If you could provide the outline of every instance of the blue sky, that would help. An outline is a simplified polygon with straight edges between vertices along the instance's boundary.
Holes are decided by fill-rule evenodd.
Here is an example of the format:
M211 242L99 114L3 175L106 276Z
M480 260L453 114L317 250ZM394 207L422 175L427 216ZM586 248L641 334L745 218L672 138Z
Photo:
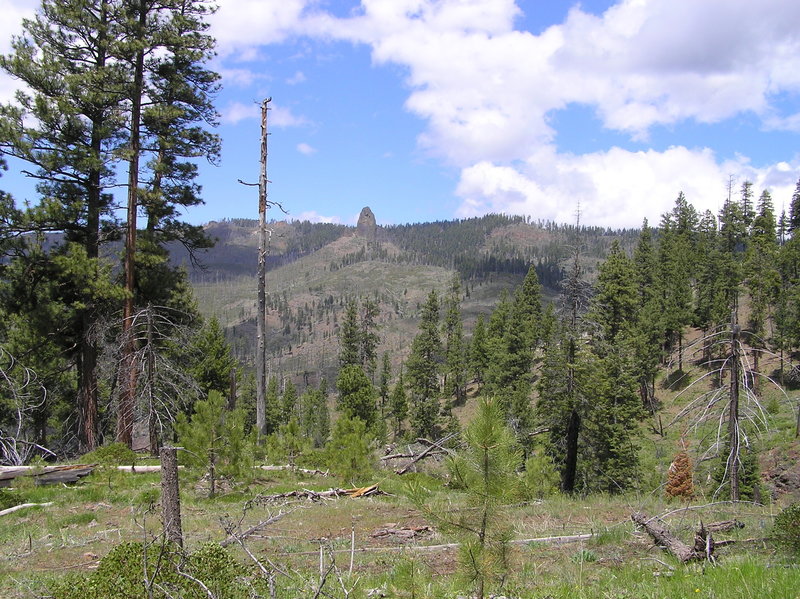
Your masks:
M615 227L638 227L646 217L654 224L682 190L697 209L718 212L729 182L753 181L758 194L768 188L777 207L787 206L800 176L800 2L793 0L641 0L568 2L532 0L219 0L220 10L211 18L211 33L218 39L218 55L211 66L222 74L223 88L217 99L223 148L222 166L202 165L201 177L206 205L190 210L186 219L197 224L228 217L257 217L256 190L239 185L236 180L258 181L259 101L271 95L269 158L270 198L284 205L292 218L353 224L362 207L371 206L380 224L446 220L499 212L572 223L579 204L583 223ZM0 26L0 51L6 52L23 16L37 9L35 0L1 0L8 15ZM36 198L13 166L0 183L19 198ZM10 100L16 82L1 77L0 101Z

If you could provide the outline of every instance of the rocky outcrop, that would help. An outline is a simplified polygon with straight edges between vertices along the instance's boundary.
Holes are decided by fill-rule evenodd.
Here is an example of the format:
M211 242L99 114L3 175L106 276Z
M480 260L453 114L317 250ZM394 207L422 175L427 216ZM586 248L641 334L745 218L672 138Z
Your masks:
M371 241L375 241L377 234L377 225L375 215L369 207L364 207L360 213L356 228L356 234L359 236Z

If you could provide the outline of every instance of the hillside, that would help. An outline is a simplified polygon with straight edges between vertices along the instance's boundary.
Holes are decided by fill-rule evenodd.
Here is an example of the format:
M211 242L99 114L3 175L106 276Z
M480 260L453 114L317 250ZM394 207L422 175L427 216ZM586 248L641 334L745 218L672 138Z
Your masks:
M388 351L396 368L406 356L416 330L419 307L432 288L441 294L457 274L462 279L464 292L462 308L467 336L479 314L489 315L504 291L512 292L533 264L549 298L555 297L563 274L562 266L579 243L587 276L591 279L597 262L603 259L614 239L620 239L625 248L633 245L637 232L563 226L491 214L482 218L395 226L377 226L371 229L292 221L271 222L267 280L270 371L294 378L301 385L317 383L321 375L331 380L337 370L338 326L348 299L371 297L378 302L381 343L378 355ZM202 313L219 318L238 359L251 365L255 344L255 326L257 247L257 221L237 219L207 224L206 231L218 243L200 256L200 265L192 266L184 252L173 248L174 261L186 263Z

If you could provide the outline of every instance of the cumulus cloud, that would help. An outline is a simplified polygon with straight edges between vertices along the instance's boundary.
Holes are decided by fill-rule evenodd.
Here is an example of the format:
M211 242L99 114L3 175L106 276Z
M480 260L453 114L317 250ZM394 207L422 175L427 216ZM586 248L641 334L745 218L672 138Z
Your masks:
M221 111L221 121L226 124L235 125L244 120L257 119L261 119L261 107L259 102L245 103L234 101L226 105ZM296 115L288 108L271 103L269 119L271 125L281 128L300 126L308 124L308 120L305 117Z
M317 150L308 144L303 142L302 142L297 145L296 149L302 154L308 156L314 154Z
M680 189L702 209L716 210L730 175L754 180L756 186L775 180L776 167L751 168L746 157L724 162L710 150L676 147L663 151L631 152L620 147L581 156L558 152L550 116L574 102L593 107L605 127L628 134L634 141L646 140L651 128L686 122L715 123L743 115L759 116L765 128L797 131L800 114L784 114L776 97L800 93L800 39L793 24L800 22L800 3L771 0L759 4L746 0L623 0L598 16L573 7L565 21L537 35L513 28L520 8L512 1L470 0L362 0L360 14L343 19L313 15L298 29L371 45L374 63L405 66L410 92L405 107L427 123L418 143L432 154L463 170L457 193L463 200L459 216L495 211L518 212L569 222L580 200L586 223L638 226L642 218L666 212Z
M305 82L306 78L305 74L301 71L297 71L293 76L286 80L289 85L296 85Z
M326 216L318 214L316 211L307 211L301 213L297 216L296 220L303 221L308 221L314 223L330 223L341 224L340 218L336 216Z
M633 152L616 147L606 151L577 155L557 153L553 148L545 148L529 157L524 164L513 167L484 162L463 169L456 193L463 200L456 216L467 217L493 212L516 213L558 222L575 222L576 212L580 208L582 222L600 226L617 227L639 227L645 217L653 224L657 224L659 216L671 209L679 192L683 191L689 201L701 212L707 210L717 214L724 200L729 177L734 175L734 183L752 180L756 189L769 188L780 211L782 201L791 197L800 165L800 159L793 164L784 162L765 168L753 168L745 159L718 161L711 149L690 150L684 147L673 147L663 152L651 151Z

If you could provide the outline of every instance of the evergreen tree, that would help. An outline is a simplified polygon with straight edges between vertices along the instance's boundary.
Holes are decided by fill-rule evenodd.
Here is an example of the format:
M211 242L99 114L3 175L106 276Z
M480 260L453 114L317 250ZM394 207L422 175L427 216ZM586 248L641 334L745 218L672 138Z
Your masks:
M467 509L455 510L437 503L431 495L419 486L413 486L411 496L416 505L442 529L454 535L459 541L459 565L464 575L475 586L477 597L483 599L487 587L504 575L508 568L508 545L513 533L513 527L503 508L518 493L519 481L515 472L522 462L522 457L511 432L505 426L502 408L490 399L482 398L479 403L478 412L465 432L466 447L455 454L448 464L453 484L464 489Z
M319 448L324 447L330 432L330 419L328 410L326 392L324 386L320 385L319 389L307 389L301 397L301 416L300 423L302 434L306 437L312 440L314 447Z
M463 332L463 322L460 308L461 294L461 286L459 278L455 276L452 282L449 294L446 300L446 312L444 326L445 350L445 386L444 390L445 396L452 396L457 404L463 404L466 400L467 369L466 364L466 350Z
M120 297L108 284L108 272L100 262L101 228L115 224L112 197L109 191L114 182L113 161L124 140L123 128L126 73L124 67L108 55L119 29L119 4L110 0L45 0L35 17L24 22L24 36L12 40L13 54L0 58L0 67L27 86L28 91L17 93L18 104L0 108L0 147L7 153L31 165L42 201L28 211L23 225L31 231L65 231L64 241L51 252L59 259L51 261L51 269L59 264L69 270L62 275L77 308L68 329L61 323L53 323L52 329L61 329L64 349L75 363L78 375L77 403L79 447L84 451L94 449L98 443L98 365L99 341L92 330L109 308L110 302Z
M210 481L210 497L216 494L216 482L221 475L239 479L251 475L253 459L253 440L245 435L244 424L244 412L240 410L229 412L225 410L225 398L219 393L212 390L207 399L196 402L194 414L190 417L183 413L179 414L176 423L179 442L186 450L179 455L191 466L201 468L208 473Z
M439 295L432 289L422 309L418 333L412 341L411 352L405 365L412 393L412 427L415 433L424 436L435 436L438 425L439 399L440 389L439 374L443 351L439 330Z
M395 424L395 437L399 437L402 432L402 426L408 414L408 401L402 372L401 372L396 383L393 388L391 396L391 414Z
M361 367L357 365L350 365L341 369L336 383L339 394L338 406L340 411L348 418L361 420L366 424L368 429L373 428L377 421L377 412L373 385Z
M279 381L277 376L271 376L268 382L265 398L265 421L264 434L267 435L277 432L281 422L281 405L279 389Z
M757 346L763 346L763 340L767 335L766 326L768 318L779 296L781 283L778 261L779 248L774 210L770 194L765 190L759 199L757 215L754 219L745 261L746 284L751 298L748 329L758 337L751 342ZM754 356L757 370L758 352Z
M485 374L488 368L490 358L485 320L483 314L479 314L474 327L471 342L469 346L469 366L471 374L479 384L483 384L485 380Z
M198 383L202 391L206 394L213 390L226 396L230 387L231 373L237 364L232 356L221 327L217 319L213 316L201 329L193 341L189 353L193 360L189 370Z
M377 347L380 341L380 338L377 333L377 318L379 314L379 308L376 301L368 299L364 299L361 305L361 314L359 332L359 356L360 364L371 381L374 381L374 376L377 365Z
M543 339L542 334L543 323L542 288L535 267L531 265L520 287L516 290L514 299L517 309L517 314L522 315L525 331L532 352L534 351Z
M657 262L652 240L652 233L645 218L634 253L635 282L638 288L638 309L634 334L636 371L642 405L651 411L655 411L655 379L661 357L661 341L663 337L663 326L657 287Z
M621 334L630 336L636 320L637 310L640 305L640 293L636 285L636 270L633 263L621 249L619 242L615 240L605 261L600 265L595 295L593 297L593 306L590 317L600 329L604 340L609 343L615 342Z
M379 386L378 390L380 401L380 417L384 418L389 396L389 387L391 379L391 365L388 352L384 352L382 358L382 364L379 382Z
M681 192L678 197L672 211L663 215L660 227L660 240L658 256L659 289L665 336L664 343L668 350L678 342L678 368L682 371L683 363L683 330L692 320L693 295L692 288L692 271L695 254L695 235L697 224L697 213Z
M351 365L361 365L360 352L360 336L358 324L358 307L355 300L348 300L346 307L345 316L339 331L339 339L340 347L339 362L341 368Z
M287 423L293 418L297 418L298 408L298 397L297 390L291 379L287 378L284 382L284 386L281 401L281 420L283 423Z

